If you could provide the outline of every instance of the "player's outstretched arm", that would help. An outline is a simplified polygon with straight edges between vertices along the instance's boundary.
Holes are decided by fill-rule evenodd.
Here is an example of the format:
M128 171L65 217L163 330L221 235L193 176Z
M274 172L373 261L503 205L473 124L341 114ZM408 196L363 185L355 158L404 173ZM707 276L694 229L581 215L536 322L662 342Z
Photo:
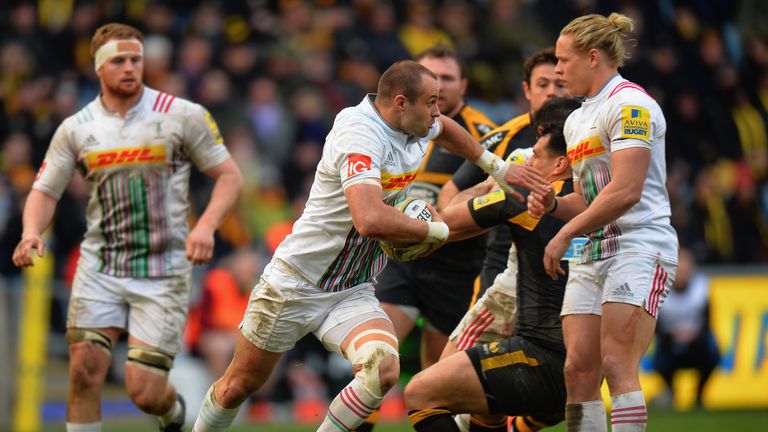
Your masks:
M444 242L448 235L448 230L437 212L432 209L433 221L427 222L411 219L396 209L384 203L382 197L382 191L380 187L372 184L355 184L347 187L344 191L349 207L355 229L362 235L376 240L400 243L417 243L430 240L430 236L444 237L440 243ZM433 242L438 242L439 238L435 238ZM441 226L445 227L441 230Z
M242 189L243 183L241 172L232 159L228 160L206 171L205 174L215 180L214 186L210 201L201 217L187 238L186 247L187 258L194 264L201 264L209 262L213 257L214 233L222 223L234 206Z
M33 266L33 262L32 249L36 250L38 256L43 257L45 250L45 244L41 237L41 235L50 224L52 220L55 210L58 201L44 192L34 189L30 191L25 204L23 214L23 230L22 237L13 254L13 261L16 266L21 267Z
M550 185L538 171L528 166L505 163L501 158L485 149L463 128L453 120L441 114L439 120L442 126L441 133L435 142L451 152L474 162L487 173L496 179L500 187L524 203L524 198L514 190L513 185L543 194L548 193L551 189Z
M463 191L456 193L441 212L441 216L449 227L450 233L448 241L458 241L477 236L489 231L493 227L483 227L479 225L473 217L469 209L467 202L491 192L493 189L498 187L495 181L490 176L487 180Z

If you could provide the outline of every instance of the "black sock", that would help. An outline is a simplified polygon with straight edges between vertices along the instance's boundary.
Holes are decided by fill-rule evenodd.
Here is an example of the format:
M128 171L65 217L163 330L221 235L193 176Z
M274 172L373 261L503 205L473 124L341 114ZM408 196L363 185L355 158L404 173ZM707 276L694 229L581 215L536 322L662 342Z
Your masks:
M409 420L416 431L421 432L460 432L460 431L453 418L452 414L449 410L442 408L428 409L409 411Z
M492 420L490 421L482 417L472 415L470 418L470 423L469 432L506 432L507 428L507 422L506 418L501 423L497 420Z

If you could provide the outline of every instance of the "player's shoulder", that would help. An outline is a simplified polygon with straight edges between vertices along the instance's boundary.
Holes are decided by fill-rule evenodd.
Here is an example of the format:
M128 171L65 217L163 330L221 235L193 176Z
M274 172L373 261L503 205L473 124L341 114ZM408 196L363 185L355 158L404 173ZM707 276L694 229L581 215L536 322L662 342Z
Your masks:
M644 107L650 109L658 109L659 105L647 91L640 85L628 80L623 80L614 86L608 93L606 97L606 101L610 107L615 108L627 105L635 105Z
M144 109L155 113L177 115L204 115L207 111L203 106L199 104L173 94L158 90L149 87L145 87L144 105Z
M333 127L335 134L340 135L346 135L350 134L359 135L372 135L379 139L385 139L387 135L395 134L397 131L388 126L372 108L361 104L343 109L337 115Z

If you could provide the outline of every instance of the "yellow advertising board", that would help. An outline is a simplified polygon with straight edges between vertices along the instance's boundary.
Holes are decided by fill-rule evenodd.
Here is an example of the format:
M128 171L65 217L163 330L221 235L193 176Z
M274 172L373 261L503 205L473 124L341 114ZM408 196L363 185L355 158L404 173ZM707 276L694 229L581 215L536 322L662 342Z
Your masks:
M720 364L711 377L704 394L704 404L706 408L721 409L750 408L768 408L768 276L743 275L739 276L711 276L710 281L711 325L722 357ZM691 369L678 372L675 378L675 394L674 407L681 409L693 408L695 399L695 391L698 380L697 373ZM651 400L665 390L661 377L651 370L653 346L644 358L642 364L641 383L647 400ZM603 393L607 401L609 394L604 386Z

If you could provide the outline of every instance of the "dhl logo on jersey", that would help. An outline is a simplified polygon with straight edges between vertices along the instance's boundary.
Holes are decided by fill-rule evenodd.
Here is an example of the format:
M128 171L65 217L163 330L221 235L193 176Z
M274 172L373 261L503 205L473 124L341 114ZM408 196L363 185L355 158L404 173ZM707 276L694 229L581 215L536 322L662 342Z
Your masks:
M415 180L417 173L416 171L413 172L397 174L382 174L381 182L382 184L382 189L385 191L402 190Z
M96 170L120 166L166 163L166 145L155 145L145 147L128 147L109 150L89 152L86 155L85 159L88 166L91 170Z
M622 138L634 138L648 140L650 133L650 117L649 110L640 106L633 106L630 105L622 107L622 118L621 122L622 134Z
M602 144L599 136L595 135L583 140L576 145L567 150L567 156L570 164L574 164L584 159L600 155L605 153L605 149Z

